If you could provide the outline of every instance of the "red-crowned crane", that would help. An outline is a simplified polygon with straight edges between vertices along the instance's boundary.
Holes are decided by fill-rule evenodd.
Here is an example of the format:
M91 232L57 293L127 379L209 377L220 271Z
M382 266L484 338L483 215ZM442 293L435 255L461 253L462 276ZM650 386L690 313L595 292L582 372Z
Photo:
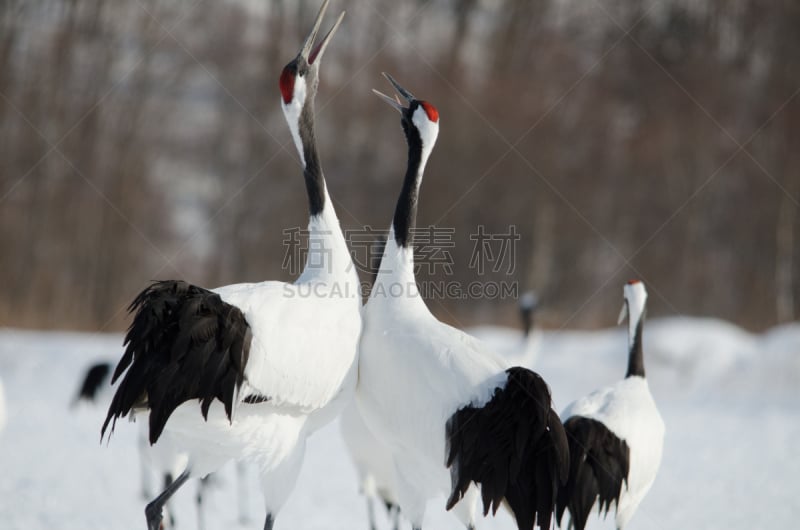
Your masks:
M359 382L356 395L358 408L371 431L391 448L396 475L397 495L402 512L416 530L421 528L428 500L442 493L448 496L447 505L467 528L474 526L473 510L479 486L485 514L506 502L515 516L518 529L531 530L536 523L544 530L550 525L559 486L566 478L569 466L567 441L557 413L552 409L550 389L541 377L526 368L512 367L475 338L436 319L421 298L415 280L411 229L415 226L418 194L423 172L439 132L439 112L430 102L418 100L387 75L397 92L404 97L409 106L381 95L399 111L408 146L408 165L376 280L363 313L364 327L359 347Z
M186 470L145 508L148 530L158 530L163 504L192 476L204 476L233 459L243 459L258 471L266 508L265 530L271 530L278 512L293 489L302 463L307 436L336 417L352 395L356 383L357 343L361 328L359 282L320 168L314 133L314 105L321 59L344 13L317 46L314 42L328 4L325 0L299 54L284 68L279 80L282 108L303 163L303 173L309 201L309 253L303 274L293 284L274 281L231 285L210 290L181 281L158 281L140 293L129 307L135 316L126 336L126 350L115 370L114 379L123 376L111 403L102 433L119 418L134 412L149 424L149 443L169 442L189 456Z
M596 391L570 404L562 415L570 446L571 464L568 480L559 495L557 513L559 525L566 509L570 512L570 526L578 530L583 530L593 506L598 502L598 509L607 514L612 504L616 503L616 526L620 529L625 527L654 481L661 461L665 428L650 391L645 375L642 345L642 333L647 294L644 284L636 279L624 285L624 303L619 320L620 324L628 314L628 365L625 378L614 385Z

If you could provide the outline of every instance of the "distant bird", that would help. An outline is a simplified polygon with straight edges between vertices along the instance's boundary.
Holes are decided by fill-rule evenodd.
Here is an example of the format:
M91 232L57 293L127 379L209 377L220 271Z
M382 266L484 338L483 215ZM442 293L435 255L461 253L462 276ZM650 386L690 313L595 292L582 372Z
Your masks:
M485 514L507 502L520 529L530 530L536 523L542 528L549 528L559 486L567 477L569 462L567 442L558 414L551 408L551 394L543 378L526 368L512 367L475 338L435 319L421 298L415 282L411 230L415 224L418 194L423 172L439 131L439 113L431 103L419 100L386 74L387 78L409 106L377 93L399 111L408 146L408 165L376 281L364 310L364 331L361 338L357 403L368 427L392 452L396 476L397 496L402 512L416 530L421 528L428 500L443 492L449 496L446 504L466 527L474 527L472 510L480 488Z
M371 530L376 530L377 526L374 503L377 498L386 508L394 530L398 530L400 522L400 510L397 504L394 466L390 448L382 442L369 430L360 414L354 401L344 409L340 419L340 427L345 446L356 468L361 493L366 497L368 521Z
M279 81L283 111L302 161L310 212L309 253L304 272L295 283L271 282L232 285L210 290L180 281L158 281L139 294L129 308L135 316L125 338L126 350L115 371L114 380L123 375L102 428L102 435L119 418L132 412L149 421L149 443L169 442L189 455L186 469L145 508L148 530L158 530L164 503L192 476L204 476L233 459L244 459L259 472L266 507L265 530L271 530L278 512L291 493L301 467L307 436L335 418L352 396L356 380L356 349L361 327L359 281L329 196L316 149L313 102L317 92L319 64L327 46L343 18L344 12L317 46L313 44L329 2L325 0L299 54L284 68Z
M518 312L523 331L520 333L513 329L496 326L477 326L466 330L469 334L489 345L494 351L513 365L531 368L535 365L541 345L541 332L535 324L535 316L540 306L539 298L534 291L527 291L520 296L518 303Z
M530 337L534 331L534 316L539 307L540 302L537 294L533 291L527 291L520 297L519 304L520 313L523 326L523 333L526 338Z
M571 464L568 480L558 496L557 519L560 525L565 509L570 511L570 526L578 530L584 529L593 505L597 502L599 511L609 512L612 503L616 503L616 526L620 529L624 528L653 483L660 465L665 427L649 389L645 375L642 346L642 331L647 295L644 285L639 280L633 280L624 285L624 303L619 320L621 324L627 312L629 319L628 366L625 379L612 386L594 392L568 406L563 415L570 446Z

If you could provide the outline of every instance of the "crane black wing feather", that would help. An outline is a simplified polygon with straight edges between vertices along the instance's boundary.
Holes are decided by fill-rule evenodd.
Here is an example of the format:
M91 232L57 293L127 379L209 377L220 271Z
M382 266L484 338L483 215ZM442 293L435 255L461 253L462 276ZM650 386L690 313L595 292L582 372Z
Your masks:
M551 408L551 394L544 380L537 374L524 368L515 367L507 370L508 378L504 388L497 388L489 401L481 407L469 405L458 410L450 417L446 425L447 447L446 465L451 469L452 491L445 508L450 509L460 500L473 482L480 485L485 516L491 509L494 513L504 500L513 511L519 530L531 530L536 523L542 529L549 528L559 487L566 480L569 467L569 455L566 437L557 413Z
M244 380L244 371L248 358L252 336L249 324L240 309L223 301L217 293L180 281L158 281L143 290L130 305L129 312L134 313L134 318L125 338L126 349L115 370L112 383L123 376L111 403L101 433L102 437L110 424L112 432L117 419L126 415L135 407L145 402L150 411L149 434L150 443L156 442L172 412L184 402L195 399L200 402L202 416L207 419L209 409L215 398L223 403L227 417L231 419L234 400Z
M598 509L607 514L613 502L618 504L623 485L627 481L630 464L630 451L626 441L619 438L601 422L591 418L579 416L573 416L566 421L564 426L568 435L571 463L568 479L559 492L556 517L560 525L565 510L569 509L571 517L571 526L578 530L583 530L595 502L599 502Z

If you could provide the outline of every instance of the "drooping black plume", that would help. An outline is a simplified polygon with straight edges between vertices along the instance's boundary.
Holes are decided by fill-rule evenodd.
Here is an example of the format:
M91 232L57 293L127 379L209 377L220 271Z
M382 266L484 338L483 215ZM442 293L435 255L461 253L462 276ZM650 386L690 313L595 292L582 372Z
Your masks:
M494 514L504 499L512 510L519 530L532 530L535 523L542 529L549 529L559 488L567 478L570 458L566 436L557 413L551 407L551 394L544 380L537 374L525 368L515 367L507 370L508 378L505 387L496 389L491 400L482 407L466 406L455 413L447 422L447 466L451 469L452 489L446 508L451 509L464 495L472 482L480 485L485 516L491 508Z
M133 407L145 406L150 409L149 438L151 444L156 442L172 412L184 402L195 399L201 403L201 412L207 420L208 409L215 398L224 404L227 417L231 419L234 399L244 380L244 368L248 359L251 340L250 328L242 312L236 307L222 301L219 295L205 289L179 281L161 281L154 283L139 294L128 309L135 315L125 339L126 349L113 375L112 384L127 370L114 396L101 432L102 437L110 422L112 430L117 419L128 414Z
M571 517L570 526L578 530L584 530L589 515L595 502L599 502L599 510L607 514L613 502L618 503L622 488L628 477L630 452L627 443L619 438L602 423L593 419L579 416L575 416L568 419L565 426L569 442L571 461L569 476L566 483L559 493L556 516L560 526L565 509L569 509Z

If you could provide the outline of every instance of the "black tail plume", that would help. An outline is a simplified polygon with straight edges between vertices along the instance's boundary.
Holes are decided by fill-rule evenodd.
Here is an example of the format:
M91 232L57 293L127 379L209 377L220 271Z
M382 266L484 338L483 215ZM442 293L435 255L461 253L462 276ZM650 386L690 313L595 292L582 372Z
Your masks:
M214 398L223 403L227 417L231 420L234 397L244 381L244 369L247 362L252 337L248 323L240 309L222 301L218 294L181 281L162 281L154 283L139 294L128 310L135 315L125 339L126 349L114 372L112 383L125 373L114 396L101 431L101 439L110 423L112 432L117 419L128 414L135 407L146 405L150 409L149 428L149 440L151 444L157 441L169 417L178 406L187 401L195 399L201 403L200 411L205 419Z
M569 509L571 517L571 525L577 530L583 530L595 502L599 497L599 509L607 514L613 501L618 503L623 484L627 479L629 471L629 448L626 442L620 439L602 423L594 419L578 416L568 418L564 426L568 436L571 464L567 481L559 493L556 512L557 520L560 526L565 509Z
M491 510L495 513L504 499L513 513L519 530L532 530L535 524L544 529L549 529L559 489L566 480L569 468L569 454L566 436L557 413L551 408L551 395L546 383L539 375L525 368L515 367L507 370L508 378L505 387L496 389L491 400L480 408L468 406L457 411L448 421L446 431L448 444L446 465L451 469L452 491L446 509L452 508L464 495L472 482L480 485L485 516Z

